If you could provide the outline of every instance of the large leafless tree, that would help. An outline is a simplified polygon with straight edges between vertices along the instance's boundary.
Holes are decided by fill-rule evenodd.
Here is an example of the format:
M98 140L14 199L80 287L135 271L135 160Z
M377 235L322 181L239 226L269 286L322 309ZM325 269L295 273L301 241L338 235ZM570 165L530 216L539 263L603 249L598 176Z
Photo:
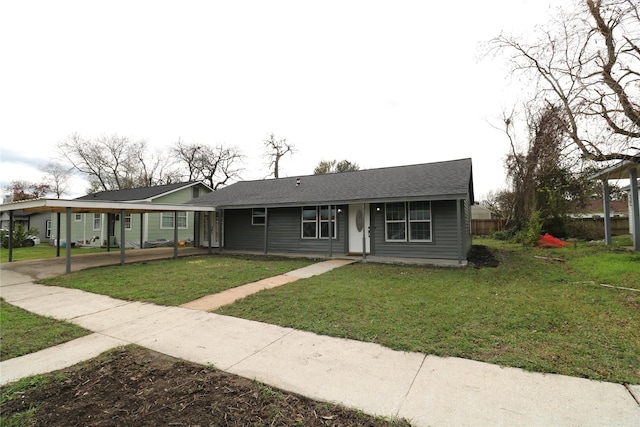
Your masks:
M94 138L86 138L74 133L58 144L57 149L63 159L70 163L75 170L89 179L90 187L89 191L103 191L158 185L174 181L178 175L171 167L172 159L159 153L149 155L146 141L142 140L135 141L127 137L120 136L116 134L102 136Z
M265 151L264 155L268 162L270 174L273 174L274 178L279 178L280 170L280 160L287 154L292 155L295 151L295 147L285 139L276 140L274 134L272 133L267 140L264 140Z
M69 188L69 180L71 176L71 168L58 162L50 161L41 169L46 175L46 181L52 191L59 200L64 194L66 194Z
M636 0L574 0L571 10L559 10L557 16L547 24L536 29L534 37L530 39L501 35L489 41L489 51L509 57L509 66L512 73L535 81L533 97L541 109L544 105L561 106L564 130L585 159L597 161L620 160L640 161L640 3Z
M179 139L174 145L172 151L178 160L180 166L185 167L187 172L188 181L203 181L213 189L216 190L221 187L238 178L242 170L241 163L243 159L243 155L237 147L226 147L220 144L213 146L205 144L193 143L189 144Z

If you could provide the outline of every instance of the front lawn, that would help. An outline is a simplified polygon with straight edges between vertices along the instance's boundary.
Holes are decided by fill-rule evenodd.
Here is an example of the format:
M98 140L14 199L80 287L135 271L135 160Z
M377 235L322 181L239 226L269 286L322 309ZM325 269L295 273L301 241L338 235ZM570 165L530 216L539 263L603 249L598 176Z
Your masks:
M640 254L623 249L581 243L574 247L550 250L536 249L485 239L473 243L488 246L501 264L496 268L451 269L369 264L354 264L317 276L253 295L232 305L220 308L217 313L272 323L323 334L379 343L393 349L445 356L455 356L542 372L556 373L616 382L640 384L640 291L640 262ZM249 258L214 256L161 261L87 270L47 280L51 284L73 287L126 299L178 305L212 293L304 266L312 261L261 257Z
M13 261L18 261L36 259L51 258L56 257L56 246L51 246L47 243L41 243L40 245L29 247L13 248ZM106 248L72 248L72 255L92 253L102 252L106 252ZM8 249L6 248L0 247L0 262L8 262ZM64 257L66 252L66 248L60 248L60 256Z
M76 325L41 316L31 313L9 304L0 297L0 328L1 334L0 361L6 360L44 349L90 334L91 333Z
M208 295L218 293L227 289L285 273L312 264L313 260L275 257L240 257L215 255L192 257L174 260L163 260L117 266L103 267L85 270L43 280L45 284L74 288L127 300L143 301L166 305L180 305Z
M553 250L531 249L488 240L473 243L488 244L501 263L497 268L442 269L419 267L366 264L349 265L319 276L253 295L232 305L220 308L217 313L240 317L311 331L321 334L379 343L394 349L443 356L455 356L541 372L556 373L616 382L640 384L640 292L601 286L606 285L640 289L640 253L585 246Z

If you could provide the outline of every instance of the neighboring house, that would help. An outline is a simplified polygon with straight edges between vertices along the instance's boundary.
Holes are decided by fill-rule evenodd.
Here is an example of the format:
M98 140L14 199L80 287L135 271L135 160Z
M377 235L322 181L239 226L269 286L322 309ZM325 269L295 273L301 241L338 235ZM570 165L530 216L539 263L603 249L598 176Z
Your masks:
M577 218L602 218L604 215L604 204L602 199L593 199L588 201L584 207L579 208L575 208L575 212L569 215L570 217ZM627 202L619 200L610 200L610 217L614 218L618 217L623 218L628 216Z
M43 243L49 239L51 230L51 216L49 213L39 212L28 212L19 210L14 212L14 224L20 223L24 226L26 230L33 228L37 228L38 232L36 235ZM2 212L0 215L0 229L9 230L9 212Z
M124 221L128 246L139 246L140 241L145 242L145 246L152 246L162 241L174 241L174 213L170 212L135 214L127 212L122 219L119 214L97 213L72 213L71 224L71 241L91 246L119 245L116 236L120 236L121 221ZM80 201L126 202L137 203L166 204L181 204L187 201L211 192L211 188L199 182L179 183L150 187L98 192L74 199ZM201 234L198 230L202 227L199 223L200 216L192 212L177 212L178 237L180 241L195 241L194 244L203 244L198 239ZM57 234L57 222L56 215L49 214L52 224L51 238L54 239ZM65 214L61 214L61 236L65 236Z
M478 204L474 204L473 206L472 204L472 220L492 220L492 214L490 210L484 206Z
M631 197L631 185L630 185L623 188L622 187L622 191L629 193L627 210L629 218L632 218L633 212L633 197ZM634 235L634 221L629 221L629 230L630 234ZM636 182L638 182L638 195L637 200L640 200L640 180Z
M214 208L217 216L221 216L222 246L227 249L252 251L318 254L368 254L378 257L394 257L457 260L459 264L466 263L467 252L471 245L471 210L474 200L471 158L451 161L320 175L238 182L190 201L190 205L202 206L204 211Z

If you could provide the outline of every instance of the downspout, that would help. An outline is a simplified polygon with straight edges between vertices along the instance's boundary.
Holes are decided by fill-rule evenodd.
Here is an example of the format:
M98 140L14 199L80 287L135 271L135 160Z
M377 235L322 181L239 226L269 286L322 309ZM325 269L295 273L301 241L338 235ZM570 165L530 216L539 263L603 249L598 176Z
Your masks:
M607 179L602 179L603 187L603 209L604 221L605 243L607 245L611 245L612 243L611 225L610 204L610 188Z
M633 230L634 230L633 236L634 250L636 251L640 251L640 204L638 192L637 175L637 166L630 170L630 185L632 208L632 213L633 217L632 219L634 226Z
M125 210L121 208L120 213L120 264L122 267L125 263L125 219L124 221L125 215Z

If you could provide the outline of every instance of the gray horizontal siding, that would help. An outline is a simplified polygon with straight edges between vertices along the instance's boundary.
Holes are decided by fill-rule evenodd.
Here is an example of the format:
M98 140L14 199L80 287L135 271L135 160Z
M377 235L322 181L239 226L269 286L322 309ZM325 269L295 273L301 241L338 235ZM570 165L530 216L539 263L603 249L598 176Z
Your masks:
M372 205L372 221L374 228L372 234L372 255L390 257L407 257L439 259L458 259L459 248L457 226L457 213L455 201L434 201L431 206L432 212L432 242L385 242L384 205ZM376 212L376 206L382 207L381 212Z
M271 252L325 254L329 252L329 239L301 239L301 207L290 207L288 208L274 208L268 209L267 218L268 224L267 251ZM257 226L251 225L251 209L242 209L234 210L226 209L225 214L225 248L239 250L264 251L264 226ZM337 230L338 238L332 240L331 249L334 254L345 254L345 227L346 215L338 214Z

